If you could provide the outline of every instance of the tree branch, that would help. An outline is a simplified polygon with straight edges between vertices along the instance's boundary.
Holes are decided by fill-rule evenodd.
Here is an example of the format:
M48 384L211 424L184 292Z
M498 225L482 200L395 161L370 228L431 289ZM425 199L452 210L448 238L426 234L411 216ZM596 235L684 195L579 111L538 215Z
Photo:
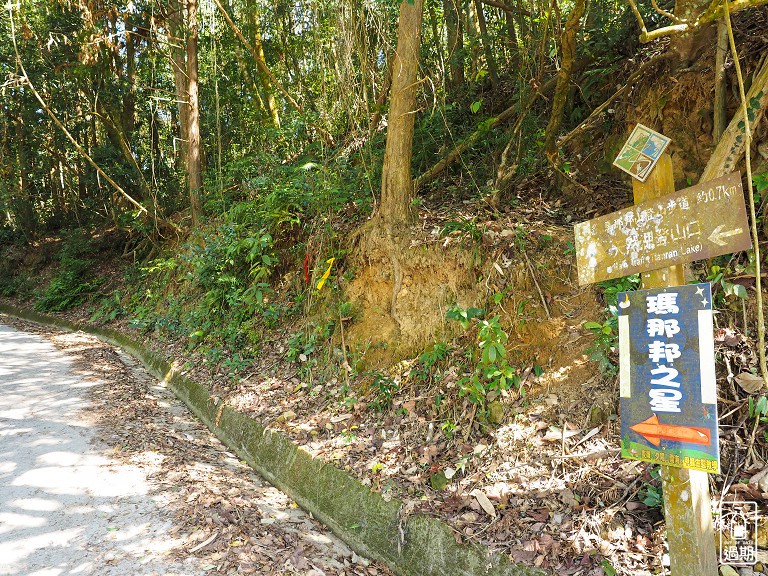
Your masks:
M663 16L664 16L676 23L682 23L683 21L679 18L674 15L674 14L660 8L655 0L651 0L652 5L656 12Z
M755 204L755 199L752 179L751 154L752 133L748 110L748 105L740 63L732 28L729 7L726 2L724 7L725 11L724 18L727 28L729 42L737 76L741 105L741 114L744 122L746 175L747 181L752 236L755 261L756 317L758 341L758 356L760 368L763 379L764 387L768 387L768 366L766 358L765 343L766 332L764 320L763 301L760 266L761 260ZM746 457L750 458L754 435L754 429ZM754 118L757 120L757 113Z
M617 91L599 106L584 120L576 127L558 141L558 145L561 147L571 140L577 135L590 128L590 124L600 116L610 104L632 86L638 79L642 77L648 72L649 68L670 57L668 53L664 52L652 58L643 64L629 77L624 85Z
M686 22L680 22L679 19L673 18L678 23L647 32L644 22L633 0L629 0L632 9L637 19L641 29L641 33L639 38L642 43L647 43L664 37L677 35L690 32L716 20L720 19L724 14L726 10L721 0L713 0L712 4L694 21ZM734 13L743 10L747 8L756 7L768 4L768 0L734 0L728 3L727 12ZM666 15L663 11L659 12Z
M454 147L451 151L428 170L414 180L414 188L417 190L424 185L432 181L448 167L461 157L462 153L473 146L490 130L502 124L511 118L520 107L519 101L503 111L497 116L487 119L469 136ZM541 95L556 85L557 77L554 77L541 86L537 92L529 98L526 104L523 108L522 113L526 112Z
M507 4L498 0L479 0L484 4L501 9L502 11L507 12L511 14L522 14L529 17L532 16L530 12L520 7L514 7Z

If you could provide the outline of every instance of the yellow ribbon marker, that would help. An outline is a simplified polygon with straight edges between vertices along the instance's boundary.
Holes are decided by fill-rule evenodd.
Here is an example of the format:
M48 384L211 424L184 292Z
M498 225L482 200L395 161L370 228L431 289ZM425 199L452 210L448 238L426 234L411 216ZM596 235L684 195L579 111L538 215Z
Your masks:
M330 275L331 270L336 257L332 257L326 261L329 265L327 269L316 286L317 290L321 289L327 280Z

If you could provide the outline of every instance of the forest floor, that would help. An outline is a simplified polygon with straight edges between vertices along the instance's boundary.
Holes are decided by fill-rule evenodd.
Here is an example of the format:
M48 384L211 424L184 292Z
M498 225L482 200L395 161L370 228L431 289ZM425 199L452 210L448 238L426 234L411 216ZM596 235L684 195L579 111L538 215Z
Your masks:
M402 362L386 372L387 380L398 384L389 410L373 410L363 391L340 370L335 377L324 380L312 358L300 354L289 360L291 328L286 326L268 335L262 354L232 378L232 357L213 364L198 354L187 339L170 339L166 333L139 333L123 318L110 325L142 340L231 406L286 435L311 454L347 470L382 495L403 500L406 513L423 513L443 519L453 529L457 542L474 542L527 564L544 567L566 576L664 574L669 561L665 546L660 484L655 466L619 457L620 433L617 379L586 358L594 336L582 323L602 320L605 306L597 289L578 287L572 253L562 247L573 241L571 224L551 224L561 205L540 200L476 223L483 230L482 245L501 276L525 275L525 281L506 284L513 289L505 325L510 327L509 356L521 366L521 391L509 390L499 397L504 411L497 426L472 425L472 405L465 400L455 402L455 418L436 417L439 396L455 394L460 369L448 366L442 373L438 384L426 385L418 379L416 360ZM745 415L747 398L731 376L755 363L754 344L730 315L720 318L716 342L718 355L728 363L718 365L720 410L729 414L721 423L722 475L712 475L713 497L734 496L764 502L768 499L768 488L757 482L765 465L765 447L759 438L747 467L744 463L752 425ZM460 238L429 238L446 218L446 213L422 211L421 242L460 242ZM524 266L509 251L510 237L523 223L528 231L530 261ZM88 321L94 310L83 307L61 314L71 320ZM99 272L120 284L120 270L106 267ZM609 211L615 207L594 206L585 212ZM197 496L207 502L218 503L217 497ZM754 571L767 570L761 562Z

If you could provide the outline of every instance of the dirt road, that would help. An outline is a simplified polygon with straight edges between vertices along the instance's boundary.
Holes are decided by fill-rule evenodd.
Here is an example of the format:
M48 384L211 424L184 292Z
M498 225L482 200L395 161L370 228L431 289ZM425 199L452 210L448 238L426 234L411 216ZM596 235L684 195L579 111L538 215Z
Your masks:
M0 576L52 576L78 574L141 576L155 575L240 574L364 575L391 574L385 567L361 559L284 495L261 480L233 456L162 387L127 356L90 336L47 331L0 316L0 567Z

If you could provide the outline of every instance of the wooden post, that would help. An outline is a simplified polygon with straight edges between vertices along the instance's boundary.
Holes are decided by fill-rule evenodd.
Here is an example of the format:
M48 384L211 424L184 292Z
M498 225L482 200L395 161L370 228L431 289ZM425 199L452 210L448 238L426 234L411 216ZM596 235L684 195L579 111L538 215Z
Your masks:
M709 487L709 478L706 472L666 466L661 466L661 473L671 572L672 576L716 576L718 571ZM671 193L675 191L671 157L665 152L645 182L633 179L634 204ZM685 285L684 265L676 265L641 274L643 288L659 288Z

